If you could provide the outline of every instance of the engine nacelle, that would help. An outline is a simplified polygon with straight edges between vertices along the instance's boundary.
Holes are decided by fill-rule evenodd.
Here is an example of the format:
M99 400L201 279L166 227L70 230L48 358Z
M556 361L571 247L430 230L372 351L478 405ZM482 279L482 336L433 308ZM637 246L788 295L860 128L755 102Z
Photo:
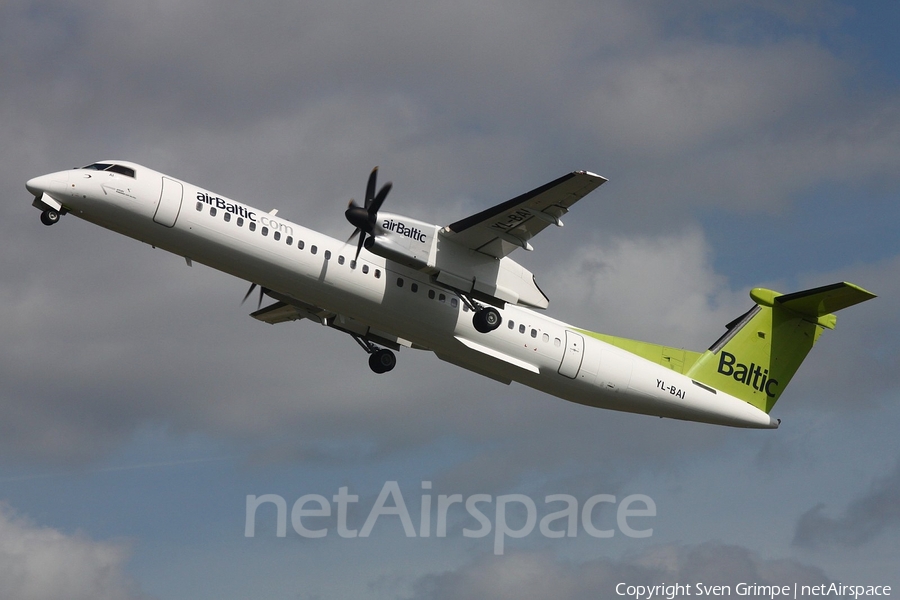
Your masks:
M438 226L399 215L383 212L379 212L372 236L366 239L365 246L370 252L417 270L432 272L435 265L436 245L439 230Z
M366 239L365 246L370 252L411 268L433 275L438 283L453 289L469 294L482 301L502 307L504 303L518 304L538 308L547 308L549 301L537 285L532 273L508 257L499 259L462 246L440 234L441 227L392 213L379 212L372 236Z

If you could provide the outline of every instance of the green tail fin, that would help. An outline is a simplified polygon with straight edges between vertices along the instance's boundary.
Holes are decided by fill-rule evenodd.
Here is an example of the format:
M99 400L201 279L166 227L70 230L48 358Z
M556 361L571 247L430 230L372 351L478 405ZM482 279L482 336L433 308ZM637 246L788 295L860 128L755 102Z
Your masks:
M798 368L825 328L833 329L837 319L833 312L873 298L873 294L855 285L843 282L831 285L785 295L767 289L755 288L750 294L756 305L749 311L728 325L726 333L709 348L690 368L686 375L745 401L768 413L775 404Z

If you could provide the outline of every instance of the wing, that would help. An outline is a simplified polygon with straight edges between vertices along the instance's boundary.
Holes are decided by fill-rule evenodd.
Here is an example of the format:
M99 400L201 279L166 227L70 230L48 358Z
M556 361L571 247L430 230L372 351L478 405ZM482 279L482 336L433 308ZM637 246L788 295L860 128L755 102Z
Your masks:
M498 258L504 257L517 248L533 249L528 241L550 224L562 226L560 219L574 203L608 180L602 177L585 171L577 171L564 176L527 193L445 227L442 233L447 239L476 251Z

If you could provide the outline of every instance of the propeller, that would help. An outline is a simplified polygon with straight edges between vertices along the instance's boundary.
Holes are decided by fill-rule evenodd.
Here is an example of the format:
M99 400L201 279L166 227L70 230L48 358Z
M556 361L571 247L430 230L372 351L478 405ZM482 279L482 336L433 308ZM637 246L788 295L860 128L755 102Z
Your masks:
M375 167L370 174L367 185L364 206L358 206L352 198L344 214L348 221L356 228L347 241L347 243L359 234L359 238L356 255L357 260L366 239L366 235L372 236L377 219L377 213L392 187L392 183L388 182L375 195L378 167Z
M243 305L251 295L256 287L257 287L257 283L252 283L250 287L242 300L241 304ZM259 287L259 292L258 305L257 310L260 309L264 294L268 290L260 285Z

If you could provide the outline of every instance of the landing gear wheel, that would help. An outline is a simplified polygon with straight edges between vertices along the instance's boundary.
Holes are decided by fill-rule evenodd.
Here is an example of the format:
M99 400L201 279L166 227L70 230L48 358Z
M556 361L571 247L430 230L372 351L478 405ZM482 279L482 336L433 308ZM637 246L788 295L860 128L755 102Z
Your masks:
M42 212L40 219L43 224L49 226L54 224L60 220L60 214L57 210L49 209Z
M502 318L498 310L492 307L487 307L476 311L473 317L473 325L478 332L483 333L488 333L498 328L502 323Z
M369 366L373 372L380 374L392 370L396 364L396 356L390 349L380 349L371 353L369 357Z

